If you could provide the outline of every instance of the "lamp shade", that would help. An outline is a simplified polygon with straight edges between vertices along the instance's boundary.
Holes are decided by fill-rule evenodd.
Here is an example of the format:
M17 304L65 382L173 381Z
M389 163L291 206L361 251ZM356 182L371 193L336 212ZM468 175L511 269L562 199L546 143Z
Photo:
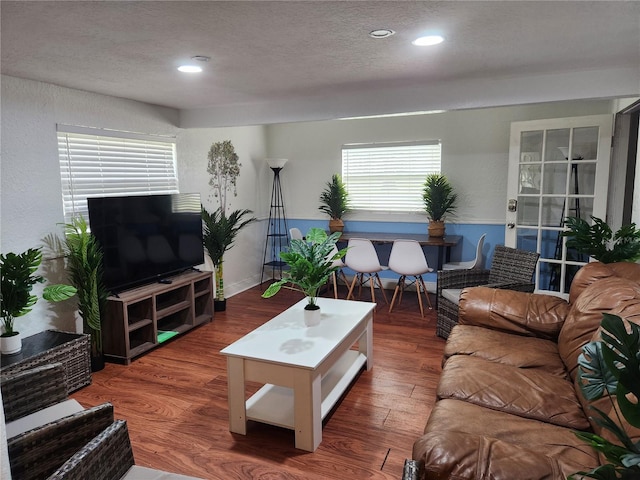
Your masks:
M286 163L287 163L288 159L281 159L267 158L266 160L270 168L275 169L282 169Z

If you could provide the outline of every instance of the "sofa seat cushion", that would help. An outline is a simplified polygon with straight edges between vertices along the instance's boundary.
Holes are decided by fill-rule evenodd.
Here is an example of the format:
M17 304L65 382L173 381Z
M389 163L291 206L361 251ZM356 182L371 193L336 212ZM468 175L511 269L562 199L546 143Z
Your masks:
M557 344L553 341L532 337L518 336L490 329L468 325L457 325L452 330L444 349L444 360L453 355L466 355L484 359L493 362L516 367L539 370L564 378L568 378L565 367L558 353Z
M133 465L121 480L202 480L195 477L188 476L157 470L136 465Z
M568 428L583 430L590 429L590 424L582 409L580 402L575 393L572 382L560 377L536 370L513 367L487 361L483 359L464 355L456 355L448 359L444 366L437 392L437 397L460 400L525 418L551 423Z
M424 463L428 479L469 479L490 478L494 480L533 479L565 479L570 474L580 470L593 468L599 465L598 454L576 436L571 429L516 416L457 400L443 399L434 406L425 429L425 434L414 443L413 458Z
M443 289L441 294L443 298L444 298L456 305L459 305L460 296L462 291L462 289Z

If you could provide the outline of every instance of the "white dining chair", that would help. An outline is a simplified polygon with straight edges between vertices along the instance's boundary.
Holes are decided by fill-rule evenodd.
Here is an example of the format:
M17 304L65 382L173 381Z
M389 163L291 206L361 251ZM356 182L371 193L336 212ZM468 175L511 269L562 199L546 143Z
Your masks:
M338 267L338 269L331 274L330 281L333 284L334 298L338 300L338 277L341 277L347 287L349 284L346 277L344 272L342 269L346 266L342 259L340 258L332 261L332 267ZM330 259L335 256L338 252L338 248L334 245L332 250L326 258Z
M392 247L389 259L389 269L401 276L398 280L390 306L389 311L391 313L399 291L401 293L398 302L400 304L405 287L406 281L406 277L413 277L414 281L411 282L415 284L422 318L424 315L424 311L421 293L421 289L425 294L430 310L432 306L422 275L434 271L429 267L422 248L418 242L413 240L398 239L394 241Z
M444 264L442 270L453 270L476 269L482 269L484 266L484 259L483 248L484 242L486 235L486 233L479 238L476 248L476 255L473 260L457 262L448 262Z
M347 300L351 299L355 285L359 282L359 296L363 286L368 280L370 285L372 302L375 302L375 281L379 287L386 304L389 304L378 273L389 268L381 265L375 248L370 240L361 238L351 238L348 242L348 250L345 259L345 265L356 273L353 279L347 296Z
M293 239L297 239L301 240L304 238L302 234L301 230L295 227L293 227L289 229L290 238L293 240Z

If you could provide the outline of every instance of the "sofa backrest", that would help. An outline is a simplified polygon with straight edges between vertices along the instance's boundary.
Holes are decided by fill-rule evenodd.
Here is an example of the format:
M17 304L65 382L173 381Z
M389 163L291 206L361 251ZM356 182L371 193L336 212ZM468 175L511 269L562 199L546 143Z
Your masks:
M640 321L640 264L630 263L603 264L598 261L584 266L576 275L572 283L570 294L570 309L558 338L558 347L560 355L572 379L575 380L577 373L577 361L583 345L593 340L602 320L602 313L614 313L635 322Z

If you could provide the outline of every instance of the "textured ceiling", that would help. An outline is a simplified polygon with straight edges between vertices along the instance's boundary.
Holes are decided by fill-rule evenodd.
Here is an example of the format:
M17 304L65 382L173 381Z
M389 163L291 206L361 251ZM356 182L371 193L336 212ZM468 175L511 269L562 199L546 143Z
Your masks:
M583 72L595 69L640 69L640 2L471 1L123 1L1 1L1 70L4 74L186 110L284 102L331 96L395 89L407 89L465 81ZM197 54L211 57L201 75L182 75L175 68ZM415 47L409 42L422 33L439 31L448 40L435 47ZM388 39L371 39L368 31L385 27L398 32Z

